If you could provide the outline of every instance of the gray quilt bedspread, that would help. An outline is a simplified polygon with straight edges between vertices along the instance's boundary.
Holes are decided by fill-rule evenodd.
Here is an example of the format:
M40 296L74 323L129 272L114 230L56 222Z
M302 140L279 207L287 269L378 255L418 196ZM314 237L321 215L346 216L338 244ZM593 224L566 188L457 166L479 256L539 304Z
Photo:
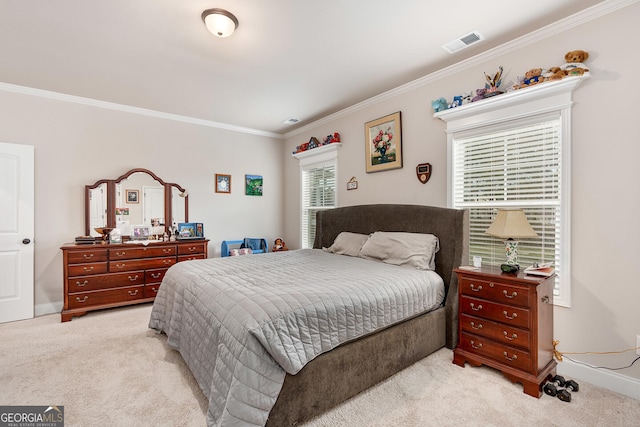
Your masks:
M294 374L315 357L341 344L441 305L445 294L442 279L434 272L388 265L377 261L332 254L315 249L183 262L171 267L165 276L153 306L149 327L166 333L169 345L180 352L209 401L207 418L209 426L264 426L283 384L286 372Z

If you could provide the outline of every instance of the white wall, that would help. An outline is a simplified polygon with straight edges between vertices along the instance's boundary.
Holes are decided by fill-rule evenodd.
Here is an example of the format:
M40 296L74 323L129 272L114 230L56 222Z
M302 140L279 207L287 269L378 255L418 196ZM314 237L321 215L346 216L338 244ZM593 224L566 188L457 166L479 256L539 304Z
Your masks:
M560 341L559 349L566 352L615 351L636 347L636 335L640 333L640 287L633 267L640 256L640 227L636 224L640 207L640 192L636 187L640 179L640 169L637 165L640 156L639 89L637 73L640 68L640 58L622 42L640 18L640 4L635 4L523 47L515 47L508 52L487 60L469 61L470 67L451 67L450 71L399 91L394 97L386 94L358 105L287 136L285 152L285 233L289 246L299 245L299 183L297 161L290 156L296 146L314 136L319 139L333 132L341 133L343 146L339 154L339 206L367 203L400 203L446 205L446 174L447 168L445 124L433 116L430 101L441 96L451 99L454 95L484 87L484 72L494 74L500 64L505 67L504 85L531 68L563 65L566 51L581 49L591 52L588 61L592 76L574 92L572 179L572 279L572 308L555 308L555 339ZM402 113L404 168L397 170L366 174L364 157L364 123L397 111ZM636 356L633 351L619 355L599 356L576 355L569 357L594 364L614 367L628 365ZM419 183L415 174L415 165L426 161L433 165L432 177L426 185ZM616 372L630 378L640 379L640 362L633 367ZM354 175L358 181L358 190L346 191L346 183Z
M114 179L133 168L147 168L166 182L177 183L189 191L189 220L204 223L206 237L210 239L209 257L219 256L221 240L248 237L266 237L270 243L283 233L283 208L282 139L220 129L0 90L0 142L35 145L35 293L36 315L58 312L62 309L62 255L58 247L84 233L84 186L104 178ZM245 196L243 183L245 174L263 175L265 184L263 196ZM214 178L216 173L232 174L232 194L215 193Z

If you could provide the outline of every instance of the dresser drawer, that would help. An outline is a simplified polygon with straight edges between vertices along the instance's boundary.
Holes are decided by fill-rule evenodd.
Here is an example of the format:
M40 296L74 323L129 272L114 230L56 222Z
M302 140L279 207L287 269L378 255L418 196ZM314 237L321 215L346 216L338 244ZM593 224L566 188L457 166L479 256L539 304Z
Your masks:
M119 272L136 270L161 268L164 267L168 268L176 263L176 257L170 257L168 258L135 259L129 260L123 260L111 261L109 264L109 272Z
M511 327L507 325L476 317L463 314L460 317L460 323L463 331L479 335L485 337L491 338L496 341L513 346L517 346L526 350L530 350L530 334L528 330Z
M108 262L99 262L97 263L77 264L68 266L68 275L71 277L88 275L99 274L107 273L108 269Z
M141 286L135 286L106 290L102 290L72 294L68 295L68 304L70 309L80 309L91 306L108 304L113 303L121 303L127 301L131 301L144 298L143 297L144 286L140 285Z
M178 262L194 260L201 259L205 259L205 255L203 254L198 254L196 255L184 255L178 256Z
M177 254L176 248L175 244L170 246L154 247L127 247L111 249L110 248L109 255L111 261L120 260L142 258L150 258L171 256Z
M530 316L528 309L495 303L490 301L462 296L460 299L460 307L461 313L497 321L508 325L526 328L530 328L529 321Z
M483 355L497 361L506 366L521 370L530 371L531 358L528 352L497 343L489 339L475 335L469 334L462 332L460 338L460 342L459 346L463 349L470 352Z
M205 252L205 248L206 242L199 242L197 243L192 243L180 245L178 248L178 254L181 255L198 254L202 254Z
M103 274L88 276L81 276L68 279L68 292L70 293L83 292L104 289L109 289L113 288L144 284L144 280L145 276L143 271L132 271L132 272L113 274Z
M162 280L165 274L168 269L166 268L162 268L164 269L157 269L149 270L145 271L145 284L149 284L160 283Z
M145 285L144 288L144 298L155 298L160 286L160 283L154 283L156 284L149 285Z
M463 278L460 282L460 289L462 294L501 303L518 305L525 307L529 307L529 293L527 287L522 287L501 283L498 281L486 281L481 279L469 278Z
M92 250L74 251L69 251L67 256L68 264L93 263L98 262L107 261L108 257L107 256L108 252L107 249L90 249Z

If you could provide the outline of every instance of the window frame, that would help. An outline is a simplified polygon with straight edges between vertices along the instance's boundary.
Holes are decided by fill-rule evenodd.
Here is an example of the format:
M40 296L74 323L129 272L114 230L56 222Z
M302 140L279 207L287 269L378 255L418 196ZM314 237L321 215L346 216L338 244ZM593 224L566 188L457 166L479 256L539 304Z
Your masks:
M334 194L334 203L330 206L313 207L313 209L318 210L332 209L338 206L338 190L337 186L338 180L338 150L341 146L341 143L333 143L300 153L294 153L293 156L299 160L300 174L300 220L299 224L300 228L300 247L305 248L314 247L312 242L310 247L307 243L309 242L308 230L305 230L304 222L306 212L309 208L304 206L305 198L304 175L305 172L312 169L327 167L333 167L335 179L333 188Z
M548 82L451 109L436 113L433 116L446 122L448 175L447 180L447 206L453 207L453 141L456 135L463 135L482 131L486 133L492 129L503 130L512 124L516 126L526 119L547 114L558 114L560 123L561 175L561 208L560 260L561 266L557 283L559 294L554 297L554 305L571 307L571 164L572 152L571 128L572 92L588 76L567 78L557 82Z

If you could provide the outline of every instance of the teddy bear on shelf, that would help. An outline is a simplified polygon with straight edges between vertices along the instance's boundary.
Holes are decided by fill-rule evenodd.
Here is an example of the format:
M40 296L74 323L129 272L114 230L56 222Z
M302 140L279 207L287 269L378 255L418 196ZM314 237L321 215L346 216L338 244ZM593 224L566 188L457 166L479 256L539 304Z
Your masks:
M581 76L590 71L584 64L584 60L585 62L589 57L588 52L581 50L575 50L566 53L564 57L566 63L560 68L565 71L567 76Z
M566 75L566 71L563 70L559 67L550 67L543 75L545 83L547 81L555 81L563 79Z
M540 83L544 82L544 78L542 75L542 68L535 68L526 72L523 80L521 84L521 88L531 86Z

